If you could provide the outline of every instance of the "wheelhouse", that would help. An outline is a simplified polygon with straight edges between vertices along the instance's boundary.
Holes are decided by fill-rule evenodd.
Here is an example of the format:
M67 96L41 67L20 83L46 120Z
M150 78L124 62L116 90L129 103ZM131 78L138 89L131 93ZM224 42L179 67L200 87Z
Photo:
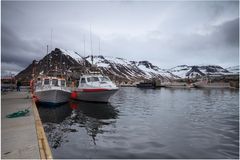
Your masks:
M79 84L80 86L86 84L101 83L101 84L104 83L111 82L111 81L107 76L97 75L92 75L94 76L88 75L90 76L86 76L80 77Z
M37 78L36 86L46 86L61 87L66 87L66 80L61 78L53 77L44 77L42 78Z

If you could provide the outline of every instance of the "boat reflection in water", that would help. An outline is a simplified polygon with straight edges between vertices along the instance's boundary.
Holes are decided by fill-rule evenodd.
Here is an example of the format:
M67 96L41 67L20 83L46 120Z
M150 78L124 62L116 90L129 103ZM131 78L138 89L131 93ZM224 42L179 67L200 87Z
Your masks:
M69 103L65 103L60 105L52 105L54 106L46 105L41 103L37 103L38 111L41 118L41 120L43 124L48 123L56 123L60 124L62 122L66 119L66 117L70 116L72 112L72 110L69 106Z
M53 107L48 107L39 105L38 108L40 116L42 120L45 131L48 138L49 144L51 147L55 149L59 147L63 144L75 140L69 135L75 132L83 137L82 133L84 128L88 135L91 139L95 146L96 144L95 137L99 134L103 134L104 132L103 127L107 125L114 124L118 116L118 110L109 103L96 103L76 101L70 101L70 102L59 106Z

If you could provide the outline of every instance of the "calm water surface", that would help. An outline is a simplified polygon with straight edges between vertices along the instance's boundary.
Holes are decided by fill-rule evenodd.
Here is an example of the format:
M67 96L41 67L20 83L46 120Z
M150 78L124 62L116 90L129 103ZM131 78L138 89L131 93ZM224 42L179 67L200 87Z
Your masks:
M39 110L54 158L153 158L239 158L239 90L233 90L209 89L202 90L194 89L155 89L121 88L111 99L109 104L90 103L77 101L72 101L66 104L55 107L38 106Z

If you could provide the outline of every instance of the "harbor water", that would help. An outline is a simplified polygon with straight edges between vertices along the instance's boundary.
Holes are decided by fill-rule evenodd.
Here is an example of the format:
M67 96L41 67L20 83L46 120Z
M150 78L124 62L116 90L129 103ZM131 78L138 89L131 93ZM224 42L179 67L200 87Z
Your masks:
M151 89L142 89L131 87L122 88L110 99L110 103L106 104L102 103L93 103L77 101L73 101L59 106L47 106L37 105L52 152L54 158L135 158L193 158L217 158L222 159L239 157L239 90L223 89L175 89L171 88Z

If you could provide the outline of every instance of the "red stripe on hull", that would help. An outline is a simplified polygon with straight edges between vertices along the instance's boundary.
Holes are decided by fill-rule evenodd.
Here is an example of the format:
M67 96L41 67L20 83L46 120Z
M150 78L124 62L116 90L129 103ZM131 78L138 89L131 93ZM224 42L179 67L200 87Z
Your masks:
M99 88L96 88L92 89L83 89L79 91L86 92L97 92L110 91L107 89Z

